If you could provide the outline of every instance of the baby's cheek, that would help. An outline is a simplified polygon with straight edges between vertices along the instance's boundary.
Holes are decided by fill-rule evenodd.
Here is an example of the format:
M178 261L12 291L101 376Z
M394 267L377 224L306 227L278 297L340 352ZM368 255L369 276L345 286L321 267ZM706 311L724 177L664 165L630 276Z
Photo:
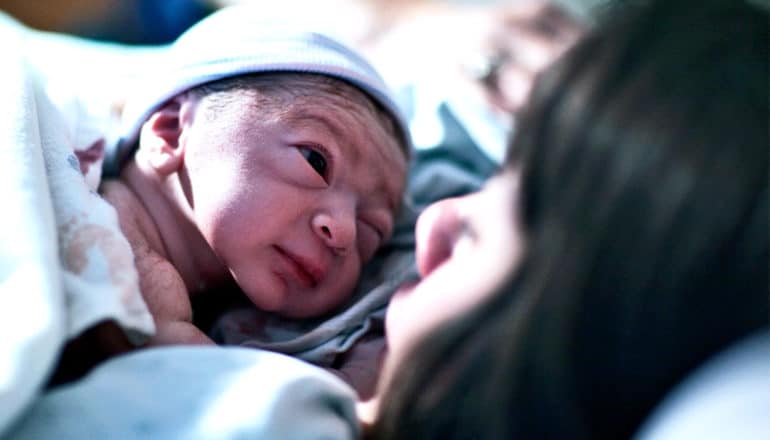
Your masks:
M357 256L353 255L349 255L346 259L341 272L336 276L332 276L334 286L329 294L330 302L334 302L336 306L345 301L351 297L356 286L362 271L362 266Z
M373 258L380 246L380 239L378 234L364 231L359 233L359 238L357 244L361 264L365 264Z

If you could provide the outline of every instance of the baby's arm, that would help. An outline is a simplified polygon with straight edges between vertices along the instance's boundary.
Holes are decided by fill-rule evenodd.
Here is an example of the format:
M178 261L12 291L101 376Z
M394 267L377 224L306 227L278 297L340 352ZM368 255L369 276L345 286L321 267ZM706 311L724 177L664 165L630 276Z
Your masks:
M213 344L212 340L192 324L192 307L186 287L181 277L171 263L147 248L146 252L140 252L136 254L135 259L139 275L142 294L154 319L156 327L156 333L148 342L148 346L161 345L190 344Z
M156 327L156 334L149 340L148 345L192 344L214 344L211 340L192 323L192 306L186 286L181 276L171 262L160 254L156 249L163 246L149 216L140 214L146 212L133 193L119 181L105 181L101 187L101 191L106 200L114 206L118 214L121 229L133 251L142 296L154 320ZM151 241L156 243L156 248L150 245Z

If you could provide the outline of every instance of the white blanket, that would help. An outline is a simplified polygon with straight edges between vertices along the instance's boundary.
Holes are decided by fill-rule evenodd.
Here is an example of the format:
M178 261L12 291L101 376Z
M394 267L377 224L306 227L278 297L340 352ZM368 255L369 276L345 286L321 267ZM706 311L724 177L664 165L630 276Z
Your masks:
M0 59L4 60L0 84L0 186L3 190L5 214L0 225L0 323L3 335L0 339L0 433L27 406L42 387L64 342L103 319L115 319L137 343L154 331L152 319L141 297L130 247L120 231L114 210L85 181L74 149L96 145L103 136L96 128L98 120L77 99L78 88L66 85L68 75L57 75L57 81L41 75L35 67L32 33L4 15L0 17Z

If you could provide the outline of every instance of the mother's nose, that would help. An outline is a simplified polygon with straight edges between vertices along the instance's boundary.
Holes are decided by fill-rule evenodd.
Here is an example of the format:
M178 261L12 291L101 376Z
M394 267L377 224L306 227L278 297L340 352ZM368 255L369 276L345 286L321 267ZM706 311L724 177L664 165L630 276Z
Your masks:
M416 258L417 266L421 276L425 277L442 264L451 258L454 245L464 226L464 221L461 217L458 208L464 197L458 197L439 201L427 207L419 217L416 226Z
M355 215L351 212L333 211L335 212L319 212L314 215L311 220L311 226L315 234L319 236L325 245L332 249L333 252L338 255L345 255L353 249L355 245L356 235L356 226Z

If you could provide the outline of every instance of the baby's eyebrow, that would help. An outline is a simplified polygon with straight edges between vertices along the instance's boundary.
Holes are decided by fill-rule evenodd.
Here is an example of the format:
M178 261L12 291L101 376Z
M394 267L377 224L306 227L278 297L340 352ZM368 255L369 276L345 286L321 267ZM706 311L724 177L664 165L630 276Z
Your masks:
M336 121L330 116L318 111L297 110L291 112L286 116L286 120L289 125L302 128L313 127L319 128L329 133L334 140L342 149L342 151L354 164L358 164L360 160L360 153L355 146L355 136L352 130L347 129Z
M286 118L287 122L291 125L305 127L309 125L321 126L327 130L336 138L345 138L345 131L340 125L327 116L316 112L311 113L302 111L295 111L288 114Z

